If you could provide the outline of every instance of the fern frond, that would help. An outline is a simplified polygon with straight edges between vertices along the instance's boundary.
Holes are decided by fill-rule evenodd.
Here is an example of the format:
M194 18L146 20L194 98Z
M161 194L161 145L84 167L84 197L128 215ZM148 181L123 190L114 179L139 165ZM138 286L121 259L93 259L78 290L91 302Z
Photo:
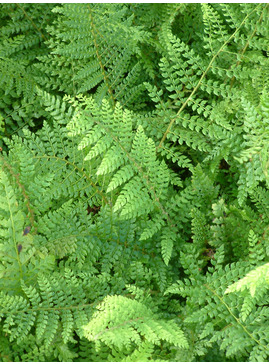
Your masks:
M183 333L173 322L166 322L156 317L151 310L141 303L130 299L119 296L112 296L106 298L97 308L97 310L89 324L84 327L85 336L91 341L101 341L110 347L116 347L120 349L124 347L130 348L134 345L139 348L145 341L143 337L147 337L146 341L155 345L160 345L161 341L165 341L181 348L186 348L188 346ZM128 306L128 311L124 308Z

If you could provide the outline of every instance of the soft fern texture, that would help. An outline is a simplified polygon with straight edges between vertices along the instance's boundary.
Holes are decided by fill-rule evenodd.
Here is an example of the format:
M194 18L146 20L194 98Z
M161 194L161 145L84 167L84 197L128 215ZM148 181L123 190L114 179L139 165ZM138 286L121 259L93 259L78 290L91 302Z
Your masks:
M268 18L268 4L57 4L1 4L0 51L0 299L0 361L224 361L268 361L269 279L269 159Z

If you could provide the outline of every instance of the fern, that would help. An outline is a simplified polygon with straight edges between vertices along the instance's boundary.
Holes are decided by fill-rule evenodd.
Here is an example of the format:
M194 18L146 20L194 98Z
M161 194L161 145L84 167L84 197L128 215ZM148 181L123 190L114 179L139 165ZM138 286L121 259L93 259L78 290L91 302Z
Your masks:
M101 341L110 347L115 347L122 351L124 346L131 351L133 346L140 347L144 341L142 338L147 336L147 342L156 345L160 345L161 341L165 341L181 348L187 348L188 345L183 334L173 322L165 322L160 319L155 318L152 312L144 304L119 296L107 297L103 303L97 308L98 312L84 329L85 335L88 339L96 342Z
M78 111L67 127L70 131L69 136L83 135L78 148L87 150L91 146L90 152L86 155L85 160L94 160L99 164L96 175L107 177L106 186L106 192L111 192L118 189L119 191L113 199L113 212L119 213L119 218L125 220L151 216L149 223L145 225L145 229L142 233L142 238L149 238L161 228L164 218L172 225L167 208L167 199L169 195L169 171L164 162L159 163L156 158L155 146L153 140L145 136L142 126L138 126L136 133L133 136L132 125L132 115L116 104L114 112L104 100L101 111L92 99L85 101L85 108ZM168 264L171 255L173 243L176 239L176 229L163 231L161 243L164 261ZM113 178L109 178L113 171Z
M268 257L269 253L268 134L268 4L56 4L1 4L0 49L0 241L0 361L258 361L268 361Z
M52 19L51 13L52 6L41 4L33 7L29 4L1 4L1 28L0 32L1 44L0 53L1 81L0 85L1 103L1 113L5 123L5 129L4 134L8 136L14 133L20 133L22 128L28 125L34 127L40 117L44 116L36 92L37 81L36 80L36 74L33 69L37 57L47 53L47 48L44 42L47 38L47 32L45 27Z
M38 68L45 71L45 75L53 75L51 81L47 76L40 79L41 84L47 87L49 85L70 94L87 93L95 88L96 101L100 102L105 96L109 96L110 101L113 105L116 100L127 106L133 106L138 98L142 96L144 89L143 82L143 64L141 60L141 54L140 43L148 39L149 35L139 27L133 25L133 16L126 5L101 5L88 4L82 5L83 12L80 5L72 4L56 7L53 11L59 14L56 24L48 29L52 37L48 44L51 49L51 55L39 58L45 65ZM70 85L64 88L63 84ZM60 41L59 46L54 45Z
M82 302L81 299L83 295L81 286L74 277L70 276L70 272L66 271L64 276L59 275L50 277L50 281L44 276L40 275L37 280L38 285L36 288L32 286L27 286L22 280L21 287L24 296L20 295L13 296L2 293L1 298L1 315L3 323L3 332L9 334L11 341L15 341L19 345L24 342L28 343L28 334L34 326L35 328L35 342L41 349L46 350L45 357L52 358L53 353L52 342L57 342L58 347L68 351L67 342L74 341L72 337L74 328L78 330L82 324L87 322L91 309L91 305ZM71 291L76 292L78 296L70 297ZM70 353L68 358L72 358L75 356ZM69 281L68 286L63 282ZM64 353L62 353L62 359L64 359Z

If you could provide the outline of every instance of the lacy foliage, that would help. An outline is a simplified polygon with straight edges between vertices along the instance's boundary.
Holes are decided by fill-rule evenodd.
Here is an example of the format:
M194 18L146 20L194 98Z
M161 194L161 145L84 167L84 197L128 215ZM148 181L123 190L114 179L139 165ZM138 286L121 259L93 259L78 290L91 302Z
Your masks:
M268 4L58 4L1 4L0 53L1 80L0 87L0 361L268 361L269 217L269 168Z

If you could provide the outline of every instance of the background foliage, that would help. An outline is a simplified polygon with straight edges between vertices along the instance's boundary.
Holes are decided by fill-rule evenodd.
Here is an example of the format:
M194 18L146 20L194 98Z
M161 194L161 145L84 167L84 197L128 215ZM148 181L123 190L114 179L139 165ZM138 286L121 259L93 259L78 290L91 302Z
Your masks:
M269 253L269 167L268 4L61 4L1 4L0 53L1 78L0 83L0 290L0 361L268 361L269 277L268 259Z

